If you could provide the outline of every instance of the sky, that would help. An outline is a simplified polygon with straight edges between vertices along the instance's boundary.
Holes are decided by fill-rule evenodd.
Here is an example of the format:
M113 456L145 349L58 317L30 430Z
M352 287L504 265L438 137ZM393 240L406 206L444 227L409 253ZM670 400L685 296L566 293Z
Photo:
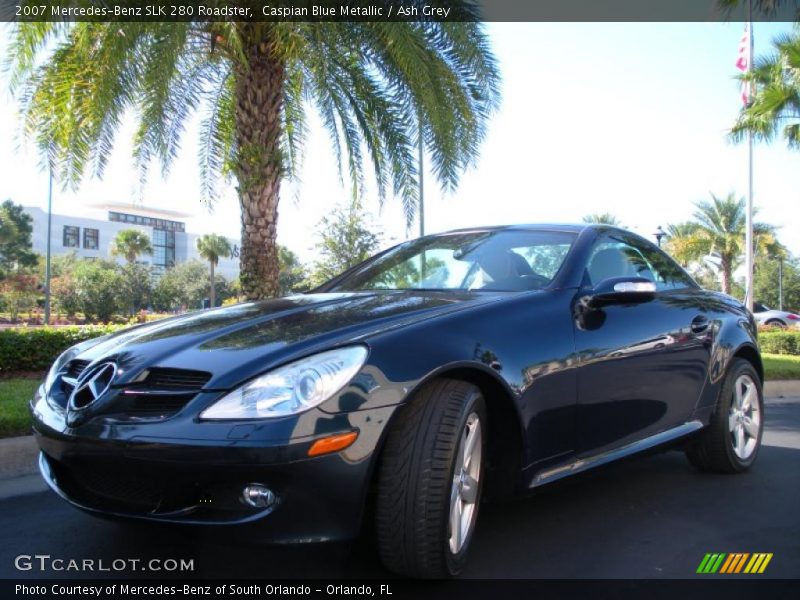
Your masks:
M491 23L486 26L502 74L502 104L490 122L479 160L463 177L455 193L443 193L430 174L425 178L426 234L467 226L546 222L577 222L590 213L613 212L627 228L649 237L659 226L690 219L696 201L733 192L743 197L747 190L747 145L732 145L725 136L742 103L734 65L743 28L742 23L559 23ZM155 167L143 188L131 160L132 125L123 123L103 180L87 178L77 191L55 189L53 212L91 216L93 203L133 202L191 213L186 229L199 233L213 232L237 238L240 230L238 202L232 185L223 186L221 199L210 209L201 202L197 156L197 119L187 126L179 157L166 177ZM352 187L340 182L332 146L318 119L313 117L299 182L282 186L277 239L307 261L314 260L314 228L335 204L349 202ZM800 155L777 140L769 145L757 143L754 156L754 193L758 220L778 226L779 239L796 255L800 252ZM5 73L0 73L0 199L46 208L48 179L34 150L20 137L20 122ZM408 232L399 199L388 198L381 207L371 185L364 200L387 245L418 235L416 224ZM756 55L769 51L773 36L791 29L790 23L756 23L755 32ZM9 24L0 25L0 55L6 55Z

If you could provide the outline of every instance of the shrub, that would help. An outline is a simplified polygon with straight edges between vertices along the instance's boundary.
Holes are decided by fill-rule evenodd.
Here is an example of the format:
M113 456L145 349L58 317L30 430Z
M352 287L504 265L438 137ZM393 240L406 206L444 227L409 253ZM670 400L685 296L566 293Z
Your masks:
M109 325L94 325L90 326L80 326L29 328L23 327L0 330L0 373L5 374L9 372L26 371L42 371L48 369L59 354L74 344L118 330L121 326Z
M152 292L153 306L156 311L169 311L179 309L201 308L202 301L208 294L208 270L205 264L199 261L191 260L177 265L166 270L157 281Z
M118 312L123 291L123 277L118 273L116 264L109 261L100 260L80 261L74 269L73 276L78 303L87 320L97 319L107 322Z
M24 311L30 312L35 307L38 294L37 280L35 276L20 274L15 274L4 279L0 285L0 293L2 293L5 308L10 312L12 321L16 321L20 313Z
M759 334L759 344L762 352L771 354L800 355L800 331L771 331L767 332L763 332Z

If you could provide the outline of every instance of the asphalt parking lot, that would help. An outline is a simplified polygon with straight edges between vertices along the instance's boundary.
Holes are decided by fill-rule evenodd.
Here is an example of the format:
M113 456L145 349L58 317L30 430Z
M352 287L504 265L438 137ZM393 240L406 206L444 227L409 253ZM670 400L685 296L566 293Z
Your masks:
M695 473L680 452L668 452L613 465L543 488L532 497L484 507L465 578L691 578L706 552L769 552L775 554L765 573L754 577L800 578L800 398L771 400L767 405L764 443L757 463L751 471L738 477ZM381 567L370 543L278 547L260 545L245 534L150 525L127 525L95 519L68 506L48 490L0 500L0 578L161 576L165 573L81 573L17 571L14 566L16 555L35 554L67 559L164 558L193 559L195 572L177 574L184 577L343 578L384 577L390 575Z

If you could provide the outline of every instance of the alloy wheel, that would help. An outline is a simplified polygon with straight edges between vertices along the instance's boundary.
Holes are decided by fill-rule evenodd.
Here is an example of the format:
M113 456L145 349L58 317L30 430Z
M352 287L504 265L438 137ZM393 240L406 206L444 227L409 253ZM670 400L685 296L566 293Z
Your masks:
M467 419L462 433L453 473L451 492L449 522L449 546L451 553L458 554L466 544L474 526L475 514L477 507L482 458L482 435L480 418L477 413L471 412Z
M741 460L747 460L754 452L758 443L761 426L761 415L757 385L749 375L743 373L735 380L733 396L728 418L729 429L733 450L737 457Z

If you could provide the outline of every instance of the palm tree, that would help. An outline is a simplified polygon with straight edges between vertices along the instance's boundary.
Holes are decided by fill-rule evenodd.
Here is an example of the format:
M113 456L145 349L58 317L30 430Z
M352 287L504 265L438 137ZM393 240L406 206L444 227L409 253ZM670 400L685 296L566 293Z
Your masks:
M197 249L200 255L210 263L210 305L212 308L216 305L215 272L215 268L219 261L220 257L230 257L232 252L231 246L228 240L221 236L214 234L206 234L197 239Z
M737 142L743 140L748 132L752 132L756 138L769 141L781 132L791 149L800 149L800 30L791 34L780 36L773 41L775 53L765 57L761 57L754 62L752 71L742 75L741 79L755 86L752 100L748 106L743 107L731 131L731 138Z
M124 257L128 264L134 264L138 256L143 254L152 255L153 251L150 238L144 232L134 229L126 229L118 232L111 244L111 255Z
M695 261L697 255L702 252L702 249L693 249L686 246L696 242L698 238L694 236L699 227L698 223L689 221L673 224L668 224L665 231L667 240L665 248L680 265L686 268L690 262Z
M611 213L605 212L607 213L596 213L587 215L583 217L583 222L585 223L604 224L614 226L622 226L621 223L617 217Z
M711 201L699 201L695 205L694 221L668 226L669 237L667 243L668 250L681 264L686 265L713 253L718 256L722 288L723 293L731 294L732 273L741 263L745 248L745 229L746 225L745 202L743 198L737 199L732 192L723 199L711 194ZM757 254L762 255L779 253L783 252L782 246L776 240L774 227L761 223L754 223L754 247Z
M218 178L231 175L236 181L241 211L242 241L240 259L243 293L250 298L273 296L279 291L279 265L276 238L280 182L297 174L309 109L316 109L331 138L341 171L346 169L356 193L364 190L365 163L371 163L381 199L389 193L401 197L408 220L412 219L418 202L417 146L420 136L430 158L432 171L444 187L454 189L463 170L475 161L489 118L499 100L499 74L475 5L471 0L453 0L460 22L351 22L17 23L9 50L11 86L20 99L25 126L64 182L76 184L89 169L101 176L124 113L133 113L138 120L133 152L142 172L157 157L165 171L178 152L184 125L195 111L201 112L199 155L204 194L212 200Z

